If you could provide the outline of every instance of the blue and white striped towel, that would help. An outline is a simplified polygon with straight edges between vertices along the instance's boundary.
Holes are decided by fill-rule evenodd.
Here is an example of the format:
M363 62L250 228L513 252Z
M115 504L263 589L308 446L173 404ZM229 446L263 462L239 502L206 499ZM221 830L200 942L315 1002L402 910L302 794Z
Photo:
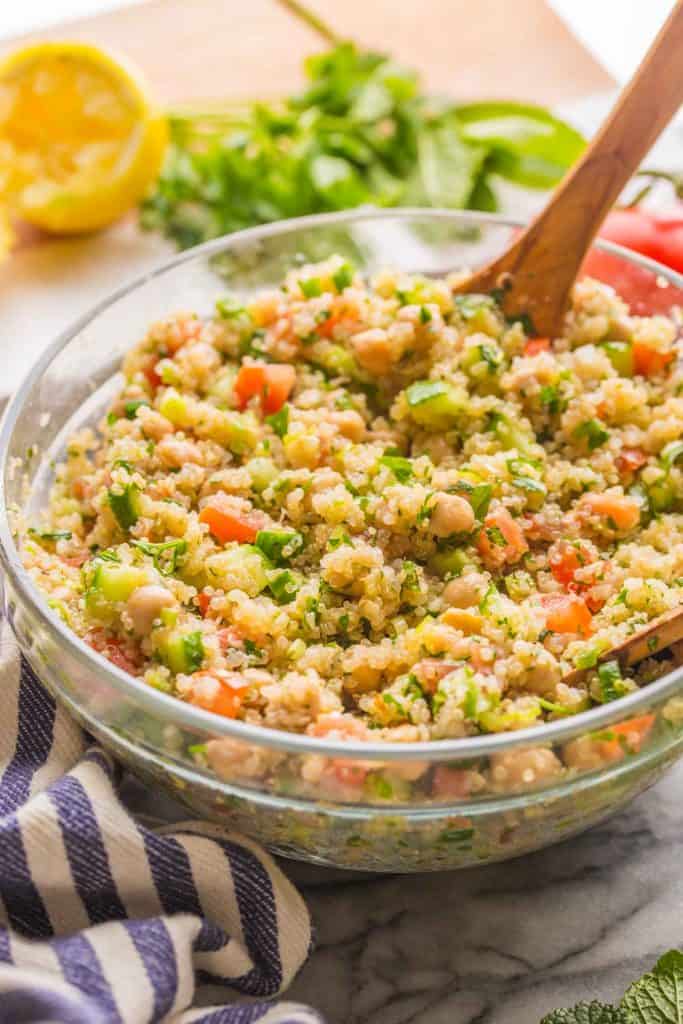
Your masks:
M8 625L0 622L0 1024L146 1024L150 1022L222 1024L322 1024L317 1013L298 1004L265 1002L285 990L306 958L311 940L310 919L302 899L268 855L250 840L204 823L191 822L151 831L133 819L115 793L116 769L102 749L87 746L83 733L45 691L19 653ZM198 984L225 985L226 998L242 1002L221 1007L193 1009Z

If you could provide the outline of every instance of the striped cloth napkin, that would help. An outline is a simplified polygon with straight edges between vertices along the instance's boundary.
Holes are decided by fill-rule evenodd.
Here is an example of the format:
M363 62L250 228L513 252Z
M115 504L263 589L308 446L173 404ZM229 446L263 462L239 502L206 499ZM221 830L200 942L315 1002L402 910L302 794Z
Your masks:
M310 917L300 896L266 853L247 839L206 823L188 822L151 831L132 818L116 796L117 769L102 748L88 747L85 735L43 689L19 651L7 623L0 623L0 1024L147 1024L152 1022L218 1024L321 1024L319 1015L298 1004L265 1002L285 990L307 956L311 941ZM224 985L231 1005L199 1009L196 1004L198 985Z

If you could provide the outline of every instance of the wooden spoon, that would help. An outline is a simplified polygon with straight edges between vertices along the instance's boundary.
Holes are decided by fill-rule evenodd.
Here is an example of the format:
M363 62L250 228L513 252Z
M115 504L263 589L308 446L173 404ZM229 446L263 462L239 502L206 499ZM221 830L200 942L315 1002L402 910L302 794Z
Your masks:
M603 653L598 660L598 665L615 659L622 669L626 669L651 656L683 640L683 605L670 611L649 622L646 626L613 648ZM575 685L586 680L596 669L577 669L564 676L562 681L569 685Z
M587 251L603 220L653 144L683 102L683 0L679 0L632 79L622 92L610 116L581 159L558 187L549 203L503 255L477 272L453 290L457 293L484 293L503 288L503 311L509 316L526 314L530 317L536 336L559 337L571 290Z

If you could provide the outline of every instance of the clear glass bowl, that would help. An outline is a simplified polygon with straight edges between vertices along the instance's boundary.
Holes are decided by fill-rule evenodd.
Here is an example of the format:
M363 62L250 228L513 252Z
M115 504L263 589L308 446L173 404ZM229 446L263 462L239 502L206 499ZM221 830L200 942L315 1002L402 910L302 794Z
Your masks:
M73 635L32 584L21 563L15 539L17 513L34 510L45 501L53 465L73 428L96 419L120 381L116 369L127 348L141 336L150 322L180 308L209 314L217 296L227 289L244 295L277 284L291 265L340 252L368 274L386 267L437 274L463 266L475 266L502 250L519 226L498 216L441 211L360 211L308 218L248 230L190 251L117 291L63 334L41 357L9 405L0 433L0 540L6 610L29 662L42 680L96 738L139 775L168 790L196 814L230 824L283 855L341 867L396 871L454 868L504 859L554 843L603 819L654 782L680 754L683 743L683 668L621 700L545 727L471 739L401 744L338 743L250 726L215 716L151 689L118 669ZM639 311L665 311L682 302L683 277L608 245L599 259L612 263L608 273L638 287ZM521 771L517 785L502 787L493 768L502 754L513 753L516 763L538 747L552 749L565 766L561 774L530 787ZM434 784L446 768L451 781L473 771L485 782L476 794ZM377 777L394 781L361 791L353 783L358 760ZM627 722L645 717L647 740L632 744ZM576 759L577 741L582 742L592 756ZM213 753L210 766L203 753L208 742Z

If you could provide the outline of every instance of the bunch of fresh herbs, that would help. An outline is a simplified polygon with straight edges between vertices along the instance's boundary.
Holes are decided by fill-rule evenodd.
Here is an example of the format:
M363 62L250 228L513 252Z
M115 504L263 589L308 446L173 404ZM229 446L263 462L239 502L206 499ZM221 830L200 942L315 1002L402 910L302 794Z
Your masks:
M541 107L506 101L459 104L423 94L416 73L398 65L388 56L363 50L348 41L334 41L330 49L305 61L306 89L281 101L218 106L209 110L180 110L170 114L172 141L162 174L142 209L142 225L162 232L183 248L244 227L285 218L364 205L385 206L403 205L496 210L496 178L503 178L533 189L552 187L581 152L585 142L579 133ZM328 40L335 40L333 33L316 20L315 27ZM294 12L310 21L308 14L297 4Z
M617 1006L599 1002L581 1003L570 1009L555 1010L543 1018L542 1024L683 1024L683 953L673 949L661 957L652 970L631 985Z

